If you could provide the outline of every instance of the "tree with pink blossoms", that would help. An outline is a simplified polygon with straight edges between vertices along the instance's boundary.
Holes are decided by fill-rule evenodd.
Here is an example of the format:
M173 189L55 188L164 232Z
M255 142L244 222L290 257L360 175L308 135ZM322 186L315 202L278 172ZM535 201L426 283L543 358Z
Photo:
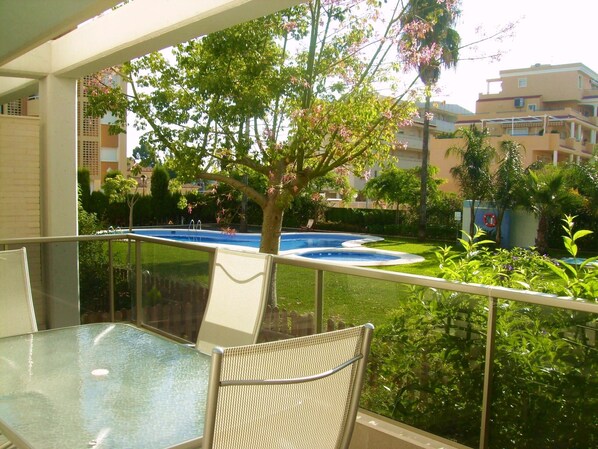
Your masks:
M329 174L362 173L373 164L392 163L391 152L398 127L410 122L416 112L412 89L419 76L405 80L405 65L397 62L406 53L409 60L430 61L438 55L434 45L408 47L406 34L417 36L431 25L420 25L408 18L416 1L389 4L370 0L315 0L308 3L176 46L168 54L154 53L123 65L118 71L131 85L128 93L100 84L89 98L93 113L101 115L110 110L118 120L113 126L115 131L124 129L127 111L135 113L137 127L145 131L141 142L165 158L165 163L186 180L202 179L227 184L243 193L263 210L261 252L278 253L283 214L293 200ZM262 178L261 187L243 182L243 174ZM438 8L455 8L454 1L437 0ZM381 85L391 88L381 95L378 90Z

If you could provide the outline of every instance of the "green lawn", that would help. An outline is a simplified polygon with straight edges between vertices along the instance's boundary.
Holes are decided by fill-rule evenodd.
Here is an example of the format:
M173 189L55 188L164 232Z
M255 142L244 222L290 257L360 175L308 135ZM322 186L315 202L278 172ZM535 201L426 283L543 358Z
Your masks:
M376 242L365 246L386 250L403 252L418 255L424 257L425 261L419 263L381 267L384 270L436 277L440 272L435 252L440 247L446 245L436 242L421 243L415 240L394 238L392 237L387 237L382 241Z
M397 302L407 291L407 286L389 282L369 280L335 273L326 273L324 277L324 316L342 320L354 324L370 321L376 324L386 321L389 311L396 307ZM208 284L208 253L161 245L144 243L142 247L143 270L161 277ZM315 274L313 270L281 265L277 271L278 299L279 307L300 313L314 312ZM405 252L419 255L425 258L425 262L379 268L385 270L432 276L437 276L439 272L434 252L438 247L438 243L422 243L412 240L393 238L386 239L367 246L375 248ZM122 264L126 260L127 246L124 242L115 245L115 253Z

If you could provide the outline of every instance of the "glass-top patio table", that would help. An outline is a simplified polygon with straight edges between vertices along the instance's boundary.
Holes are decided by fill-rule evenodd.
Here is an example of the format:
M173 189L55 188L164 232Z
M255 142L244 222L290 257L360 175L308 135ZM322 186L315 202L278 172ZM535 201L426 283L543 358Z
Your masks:
M203 433L205 406L211 358L191 348L127 324L104 323L71 327L0 339L0 430L20 448L89 448L147 449L199 447Z

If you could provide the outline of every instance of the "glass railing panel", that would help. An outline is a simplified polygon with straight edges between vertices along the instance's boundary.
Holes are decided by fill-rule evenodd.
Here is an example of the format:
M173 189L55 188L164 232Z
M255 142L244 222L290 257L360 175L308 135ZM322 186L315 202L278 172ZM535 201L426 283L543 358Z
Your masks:
M395 299L386 306L380 303L369 365L369 372L362 398L362 407L395 420L471 447L479 447L484 370L484 358L486 343L487 309L487 299L466 294L398 284L391 286L378 286L379 282L367 282L368 293L354 296L355 303L362 307L365 302L381 297L396 288Z
M210 253L199 249L190 249L154 243L141 242L141 264L142 322L168 333L192 342L196 340L198 331L208 299ZM135 243L133 243L133 253L135 253Z
M132 306L131 299L131 280L130 272L127 268L126 253L126 243L119 241L111 242L98 240L78 242L79 258L80 310L82 323L111 321L111 281L112 283L112 294L114 298L115 321L131 321L131 315L125 311L130 311ZM110 258L109 245L113 245L112 264Z
M261 331L259 341L271 341L316 333L315 306L315 270L283 264L275 264L274 272L276 294L272 296L266 309Z
M497 318L497 334L493 389L491 408L490 447L545 448L581 448L598 447L598 428L596 424L598 405L598 349L597 345L598 315L584 312L572 311L513 302L501 301Z
M479 447L488 312L488 299L467 294L414 286L402 283L331 272L323 272L323 329L327 330L370 322L375 326L367 380L363 390L361 405L365 409L471 447ZM316 270L279 264L277 272L277 295L278 307L284 314L284 321L288 323L289 334L301 335L305 332L313 333L315 328L315 315ZM294 323L309 323L302 327Z

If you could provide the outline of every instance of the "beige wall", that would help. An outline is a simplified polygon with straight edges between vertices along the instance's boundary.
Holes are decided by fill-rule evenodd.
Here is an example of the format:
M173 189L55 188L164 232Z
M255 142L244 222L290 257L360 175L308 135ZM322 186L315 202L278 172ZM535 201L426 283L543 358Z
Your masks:
M39 146L39 119L35 117L14 116L0 115L0 238L7 238L40 237L40 169ZM27 249L30 275L36 316L39 328L45 328L45 309L41 293L42 289L41 278L41 262L39 245L29 245Z
M579 104L585 95L591 95L596 91L591 84L590 70L581 64L566 64L557 66L545 65L536 65L529 68L500 71L501 92L497 93L481 95L476 105L476 112L481 113L529 111L529 104L535 104L536 110L549 109L553 110L571 107L593 115L591 106ZM515 108L514 103L515 98L523 98L525 103L523 108ZM490 83L498 80L489 80Z
M21 237L32 237L40 235L40 197L39 122L38 118L29 117L0 115L0 237L4 238Z
M531 74L524 72L520 74L513 74L513 76L503 77L502 88L502 95L517 97L523 97L533 95L542 95L545 101L576 100L581 99L583 88L579 88L578 77L581 73L577 71L566 72ZM519 79L526 79L527 83L527 87L519 87Z
M104 147L118 148L119 142L118 135L113 135L109 133L109 125L101 124L101 134L100 138L101 146Z
M521 144L524 148L522 153L523 159L523 166L526 167L532 163L540 159L548 163L553 162L553 150L559 150L559 163L570 159L573 155L574 151L566 152L567 150L560 145L561 140L559 135L550 133L541 136L537 135L525 136L513 136L505 135L498 137L492 137L488 140L488 144L498 149L502 141L507 140L512 140ZM446 179L448 182L440 186L440 189L447 192L460 192L459 186L450 173L450 169L460 163L459 159L452 155L447 157L446 153L449 147L460 147L464 145L464 141L460 138L444 139L439 139L433 138L430 142L430 164L439 168L438 177Z

